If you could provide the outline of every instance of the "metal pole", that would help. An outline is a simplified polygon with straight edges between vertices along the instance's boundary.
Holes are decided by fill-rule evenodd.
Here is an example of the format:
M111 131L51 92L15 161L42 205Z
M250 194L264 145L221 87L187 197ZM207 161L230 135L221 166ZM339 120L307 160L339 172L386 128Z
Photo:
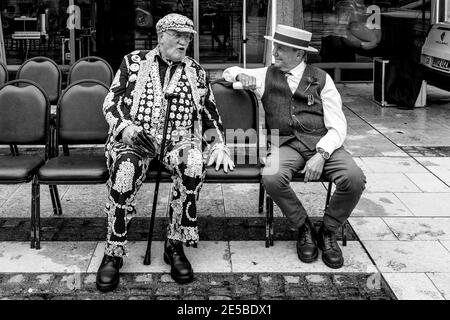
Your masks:
M243 0L243 9L242 28L242 48L243 64L243 68L246 68L246 41L247 43L246 34L246 13L247 15L246 8L246 0Z
M193 16L194 28L197 32L194 36L194 59L199 62L199 38L200 34L199 23L199 0L194 0L193 3Z
M75 45L76 47L75 40L75 24L77 23L74 23L74 27L69 29L70 35L69 41L70 55L70 63L71 65L75 63L76 59L75 54L76 56L76 52ZM70 5L73 9L74 4L74 0L69 0L69 7ZM76 19L75 15L74 18L75 19Z
M0 62L3 62L6 66L6 57L4 41L3 31L1 15L0 16Z
M270 34L272 37L275 31L276 25L277 9L277 5L276 0L272 0L271 3L272 7L271 8L271 34ZM274 48L274 44L273 41L270 41L270 44L271 48L270 53L272 53ZM276 62L275 61L275 59L272 54L272 63Z

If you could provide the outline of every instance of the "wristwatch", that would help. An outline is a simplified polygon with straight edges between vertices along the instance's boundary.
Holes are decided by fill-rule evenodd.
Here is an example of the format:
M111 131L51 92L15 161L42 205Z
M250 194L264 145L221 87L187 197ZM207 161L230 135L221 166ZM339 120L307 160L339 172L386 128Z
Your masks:
M319 147L318 149L317 147L317 152L321 155L324 160L328 160L330 158L330 154L324 150L325 149Z

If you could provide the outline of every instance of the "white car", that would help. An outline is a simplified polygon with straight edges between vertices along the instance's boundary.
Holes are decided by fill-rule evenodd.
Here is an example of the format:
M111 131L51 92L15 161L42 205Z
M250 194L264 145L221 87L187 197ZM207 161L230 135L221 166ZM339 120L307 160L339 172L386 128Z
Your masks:
M428 81L431 84L442 89L450 91L450 23L447 22L443 23L438 23L433 25L428 34L425 42L422 48L421 63L424 67L424 79Z

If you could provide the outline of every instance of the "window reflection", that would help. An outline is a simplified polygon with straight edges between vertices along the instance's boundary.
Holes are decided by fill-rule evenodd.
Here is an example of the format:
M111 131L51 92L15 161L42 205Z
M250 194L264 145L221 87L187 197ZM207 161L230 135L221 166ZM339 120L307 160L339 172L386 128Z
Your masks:
M323 1L313 0L303 0L305 28L313 33L311 45L321 52L317 55L308 55L309 62L371 62L374 56L390 56L398 50L412 50L419 54L420 46L411 49L412 44L422 43L428 29L430 20L430 1L403 1L365 0L343 0L339 1L327 0Z
M201 63L243 63L243 58L243 0L176 0L74 0L71 7L68 0L1 0L0 4L7 64L19 65L29 58L40 55L49 57L61 65L69 65L72 61L88 55L96 55L105 59L117 70L123 55L134 50L150 50L157 44L157 39L155 26L161 17L172 12L183 14L193 19L194 6L198 1L199 49ZM268 0L246 0L246 7L246 61L252 63L262 63L266 42L264 37L266 33ZM69 28L73 29L73 37L75 44L75 52L70 52L70 41L71 33ZM194 41L189 47L188 55L194 57Z

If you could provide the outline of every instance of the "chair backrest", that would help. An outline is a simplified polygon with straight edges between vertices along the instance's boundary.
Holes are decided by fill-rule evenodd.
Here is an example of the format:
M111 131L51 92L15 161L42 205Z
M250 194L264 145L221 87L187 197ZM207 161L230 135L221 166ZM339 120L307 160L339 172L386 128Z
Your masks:
M68 83L69 85L77 81L83 80L94 79L99 81L109 86L110 86L113 80L114 75L113 70L109 63L103 59L99 57L93 56L89 56L80 59L72 65L69 71L68 78Z
M109 128L104 116L102 107L106 96L110 89L102 82L95 80L85 80L73 83L64 91L58 103L57 110L57 144L102 144L106 142Z
M220 115L227 140L227 144L251 144L256 143L255 147L259 157L259 111L257 98L253 92L246 90L234 90L230 84L224 84L223 81L219 80L212 83L212 88L219 114Z
M25 79L33 81L40 85L46 92L49 97L51 104L56 104L59 98L61 91L61 77L62 79L61 71L58 66L53 60L46 57L34 57L24 62L18 70L16 78L19 79Z
M14 144L18 145L31 144L29 145L43 144L48 145L49 137L50 111L50 103L47 95L43 89L37 84L28 80L14 80L0 86L0 144Z
M0 85L2 85L8 82L8 71L6 66L1 62L0 63Z

